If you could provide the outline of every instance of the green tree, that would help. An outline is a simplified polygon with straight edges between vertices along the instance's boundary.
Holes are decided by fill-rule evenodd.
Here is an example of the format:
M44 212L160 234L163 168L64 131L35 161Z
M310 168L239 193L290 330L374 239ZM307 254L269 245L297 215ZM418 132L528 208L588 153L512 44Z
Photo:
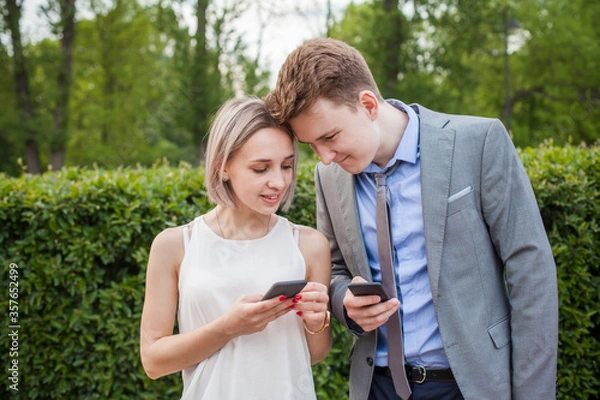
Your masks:
M107 9L96 8L94 20L78 22L78 41L76 47L72 102L72 132L67 159L68 164L85 165L93 163L109 167L132 164L138 162L146 165L177 147L163 139L157 130L154 112L159 106L162 97L167 89L162 80L164 73L163 52L167 43L153 25L152 10L139 6L135 0L124 0Z
M198 149L196 164L203 163L206 137L213 114L226 99L240 93L251 95L263 95L267 93L268 72L260 69L257 57L253 59L246 54L247 47L241 33L236 31L235 24L248 9L251 1L238 1L219 5L209 0L198 0L196 14L198 28L194 37L192 63L189 69L190 89L186 94L190 100L192 137Z
M394 96L397 91L397 87L401 74L405 73L409 63L404 56L405 43L408 35L407 20L398 7L398 1L370 0L372 1L359 4L352 3L347 7L343 19L332 27L330 31L331 37L341 40L357 48L364 56L384 96Z
M17 163L18 158L24 154L24 144L19 138L19 116L16 103L12 62L5 46L0 41L0 102L3 106L3 110L0 114L0 171L4 171L11 175L17 175L21 172Z
M582 142L592 143L600 139L600 75L597 70L600 62L600 3L586 0L563 1L559 0L545 1L537 0L519 4L515 11L526 37L525 44L515 55L517 67L516 73L520 76L520 85L516 88L513 100L515 104L515 125L523 136L523 142L536 142L552 137L557 144L569 141L576 143Z
M207 34L207 11L210 0L197 0L196 13L197 28L195 36L195 45L193 49L193 60L190 70L190 92L192 123L191 129L193 137L198 147L198 158L197 163L201 163L204 152L205 144L204 138L208 125L208 118L211 113L211 109L217 105L218 101L215 97L216 92L215 88L221 80L220 73L218 66L218 55L209 51L206 38Z
M58 4L58 8L59 20L55 27L60 37L60 64L56 79L56 98L54 102L54 131L50 139L50 164L54 169L58 169L63 166L65 158L65 154L69 136L69 102L71 89L72 69L72 62L73 58L72 54L75 38L75 22L76 0L57 0Z
M68 135L67 125L68 121L68 108L71 68L71 50L74 38L74 24L75 0L66 0L50 1L45 7L49 16L56 7L58 19L55 24L55 31L60 37L60 49L44 40L41 45L23 45L20 31L21 15L20 11L22 3L18 3L13 0L6 0L5 18L11 32L15 78L16 97L22 123L20 130L25 131L25 152L28 171L32 173L42 172L42 160L48 159L55 168L62 166ZM24 139L8 135L2 138L13 148L21 148L18 143ZM45 75L45 81L40 85L35 84L40 71ZM52 109L53 123L46 118L48 109ZM60 65L54 65L56 62L54 53L61 55ZM43 90L36 90L36 86L43 86ZM51 152L49 157L40 154Z
M17 2L17 0L4 0L3 14L9 31L10 31L13 54L13 62L14 66L13 71L15 83L16 95L16 104L25 135L25 152L28 171L32 173L41 173L42 169L38 145L39 130L37 124L29 82L29 75L25 53L22 41L20 25L22 2Z
M86 19L74 20L74 0L46 0L42 5L47 23L53 27L52 36L21 48L21 54L2 47L0 55L10 62L1 66L9 74L19 71L27 75L27 86L0 78L0 86L6 105L12 104L14 110L0 117L0 141L7 144L0 150L13 154L24 152L23 127L31 127L41 157L40 166L46 162L57 168L61 166L63 156L67 165L99 165L107 168L138 163L149 165L162 156L175 161L199 162L203 154L202 146L213 114L225 99L240 93L263 95L267 92L269 74L259 67L259 58L250 56L242 34L236 30L236 22L252 2L248 0L224 5L203 0L197 2L196 15L200 26L192 35L188 20L178 10L179 0L159 0L142 4L137 0L119 0L104 2L93 2L81 13ZM20 14L4 12L5 30L20 19ZM28 103L18 102L16 87L28 95ZM8 161L13 173L20 172L15 156ZM24 124L23 110L28 110L31 123Z
M502 118L518 146L534 145L551 137L558 143L586 141L593 142L600 138L600 76L596 72L599 61L600 32L597 22L600 17L600 5L586 1L542 0L531 2L516 2L509 0L430 0L405 2L400 5L403 16L396 19L395 27L404 26L403 30L394 31L388 21L392 18L383 0L373 0L358 5L350 4L342 21L332 29L332 35L357 47L365 56L384 95L388 97L397 97L407 102L417 102L445 112L479 115ZM401 62L393 68L396 55ZM393 84L394 72L399 79Z

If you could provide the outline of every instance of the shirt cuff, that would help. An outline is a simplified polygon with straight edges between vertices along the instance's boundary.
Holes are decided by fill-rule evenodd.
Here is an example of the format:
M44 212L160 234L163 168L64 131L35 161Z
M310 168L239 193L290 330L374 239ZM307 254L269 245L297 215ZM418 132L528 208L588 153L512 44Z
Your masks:
M347 312L345 307L343 307L344 316L346 324L349 330L353 335L358 336L362 336L365 332L359 325L350 318L348 317Z

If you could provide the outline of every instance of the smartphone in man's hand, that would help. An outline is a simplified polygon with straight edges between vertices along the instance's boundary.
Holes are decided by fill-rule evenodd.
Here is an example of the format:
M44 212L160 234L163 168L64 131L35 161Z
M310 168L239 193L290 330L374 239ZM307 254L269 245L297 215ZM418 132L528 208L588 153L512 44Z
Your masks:
M307 281L303 279L299 280L283 281L275 282L263 297L262 300L265 300L280 296L285 296L286 298L290 298L295 296L307 285Z
M349 284L348 289L356 296L372 295L376 295L380 297L382 301L388 301L391 297L387 292L381 283L375 282L355 282Z

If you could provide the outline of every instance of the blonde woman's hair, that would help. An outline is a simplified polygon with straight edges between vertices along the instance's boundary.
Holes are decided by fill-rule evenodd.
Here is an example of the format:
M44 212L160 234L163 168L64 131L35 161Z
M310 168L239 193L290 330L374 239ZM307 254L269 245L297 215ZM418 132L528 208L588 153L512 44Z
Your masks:
M272 117L264 101L255 97L243 97L229 100L223 104L216 114L210 128L205 159L205 185L211 202L230 208L237 208L234 195L229 182L223 181L223 172L226 165L236 153L254 133L265 128L273 128L281 130L289 136L293 146L294 160L292 171L292 178L289 188L282 198L281 211L287 211L292 204L297 177L298 149L297 141L289 129L277 123Z

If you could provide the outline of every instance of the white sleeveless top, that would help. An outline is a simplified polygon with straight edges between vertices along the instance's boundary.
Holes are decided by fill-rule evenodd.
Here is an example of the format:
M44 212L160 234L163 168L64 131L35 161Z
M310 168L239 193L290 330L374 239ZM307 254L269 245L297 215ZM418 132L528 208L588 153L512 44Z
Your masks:
M188 228L184 226L185 254L180 268L178 324L180 333L184 333L205 325L223 315L238 298L247 294L264 294L275 281L302 279L306 277L306 265L297 244L297 228L293 231L287 219L279 216L277 223L265 237L252 240L228 240L219 236L209 228L201 215L194 221L190 238ZM267 325L263 331L235 338L206 360L182 371L184 387L182 400L207 400L261 400L270 399L285 400L316 399L309 354L302 321L295 313L291 311Z

